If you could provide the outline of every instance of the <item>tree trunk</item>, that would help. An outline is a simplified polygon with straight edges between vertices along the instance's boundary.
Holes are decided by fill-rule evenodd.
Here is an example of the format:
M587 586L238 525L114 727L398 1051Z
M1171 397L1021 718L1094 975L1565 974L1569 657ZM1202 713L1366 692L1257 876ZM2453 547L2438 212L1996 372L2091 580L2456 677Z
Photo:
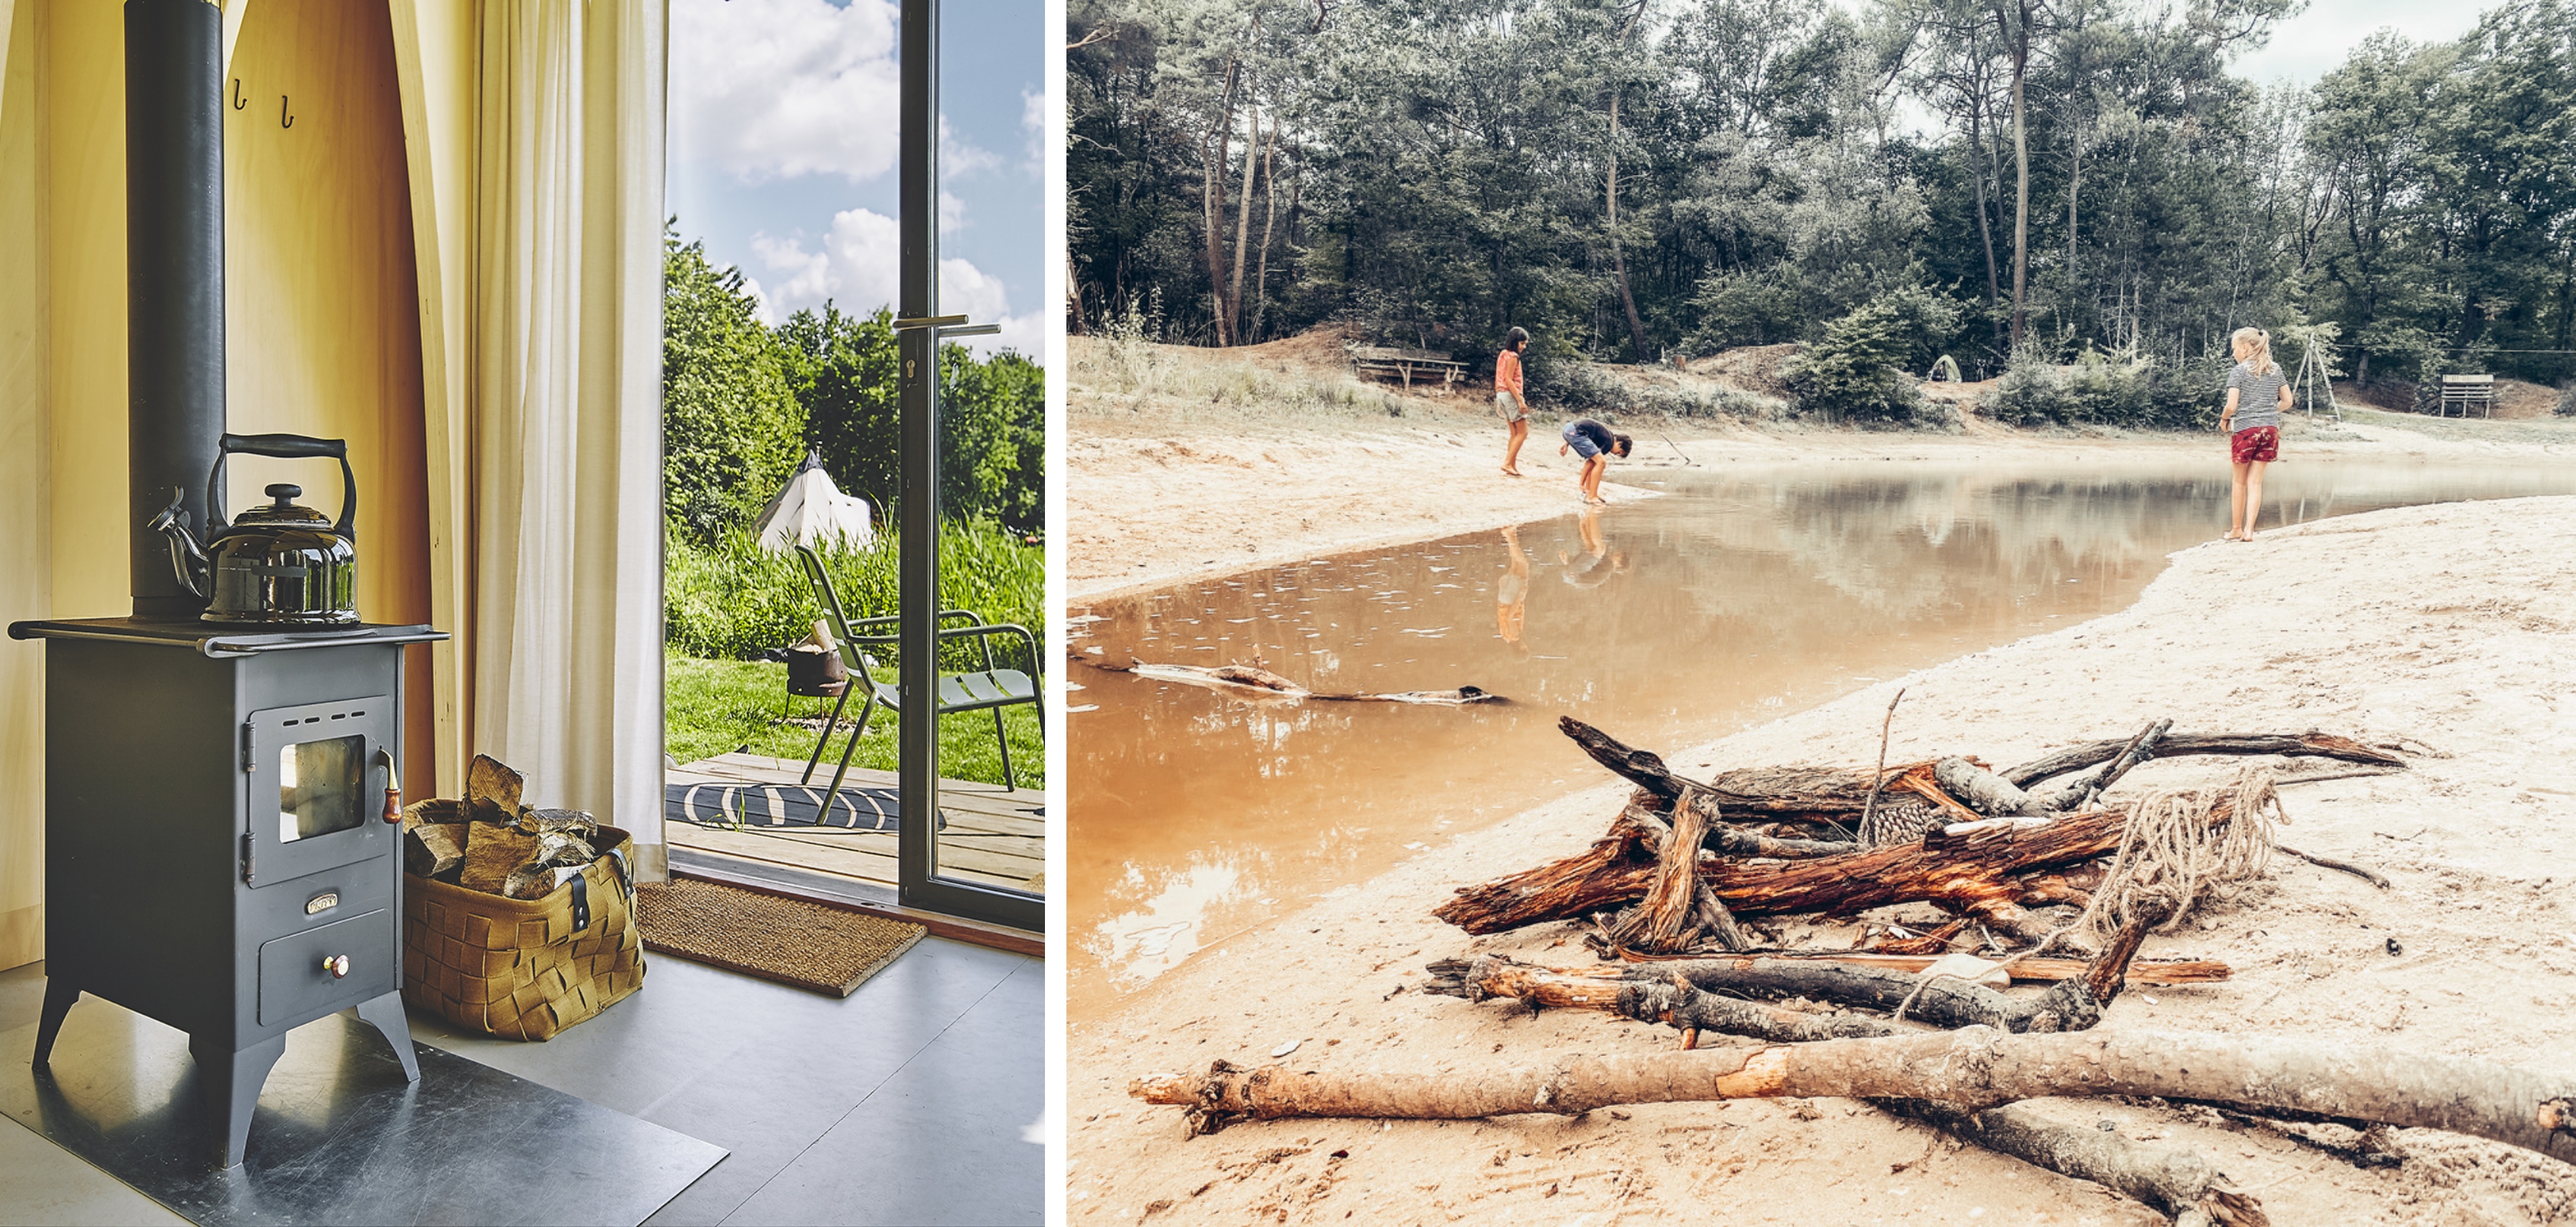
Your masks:
M1526 1113L1572 1115L1621 1104L1787 1097L1920 1098L1981 1110L2027 1098L2126 1096L2192 1099L2253 1112L2291 1110L2403 1127L2437 1128L2505 1143L2576 1164L2576 1085L2504 1065L2405 1047L2226 1034L2127 1031L2008 1035L1985 1028L1759 1047L1519 1060L1444 1073L1298 1072L1275 1066L1246 1070L1219 1060L1204 1074L1157 1074L1132 1081L1130 1095L1147 1102L1189 1107L1198 1131L1211 1132L1234 1120L1316 1117L1471 1119Z
M2070 137L2070 175L2067 193L2068 226L2066 258L2064 272L2064 295L2066 303L2071 304L2075 301L2077 290L2076 262L2077 258L2078 210L2083 139L2080 120L2072 126L2074 130Z
M1615 276L1631 337L1635 360L1641 364L1649 362L1645 335L1624 265L1622 248L1617 231L1618 223L1617 204L1618 162L1615 150L1618 132L1619 95L1614 90L1610 102L1610 137L1607 164L1607 219Z
M1249 226L1258 155L1262 146L1260 111L1248 98L1247 109L1250 125L1246 147L1242 189L1236 222L1231 276L1226 305L1229 333L1237 344L1242 344L1241 284L1244 277L1249 239Z
M1224 181L1230 152L1231 104L1239 65L1229 60L1218 118L1213 128L1213 153L1203 158L1203 224L1206 265L1211 284L1213 327L1218 348L1231 344L1227 321L1223 244Z
M2013 0L2021 20L2016 24L1997 11L2007 43L2011 46L2013 127L2017 177L2010 346L2017 354L2025 336L2028 250L2029 165L2027 139L2026 78L2029 55L2029 9L2025 0Z
M1274 109L1270 135L1262 160L1262 178L1265 192L1264 223L1256 274L1256 303L1253 318L1253 336L1262 336L1266 321L1266 287L1267 263L1276 221L1275 156L1280 120Z
M2001 298L2000 280L1986 188L1993 161L1990 155L1983 170L1971 164L1970 175L1974 189L1984 256L1987 285L1986 301L1991 331L2000 332L2000 323L1993 320L1993 313ZM1980 124L1984 102L1981 87L1970 103L1970 144L1971 156L1981 152L1992 154L1985 147Z

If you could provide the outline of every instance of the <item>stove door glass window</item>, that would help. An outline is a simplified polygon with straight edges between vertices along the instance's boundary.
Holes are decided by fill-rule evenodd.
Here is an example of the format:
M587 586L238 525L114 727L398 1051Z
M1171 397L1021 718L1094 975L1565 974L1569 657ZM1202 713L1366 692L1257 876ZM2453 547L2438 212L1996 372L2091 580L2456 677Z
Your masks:
M365 779L365 737L355 735L290 744L281 749L279 767L279 839L283 843L358 827L366 816L362 801Z

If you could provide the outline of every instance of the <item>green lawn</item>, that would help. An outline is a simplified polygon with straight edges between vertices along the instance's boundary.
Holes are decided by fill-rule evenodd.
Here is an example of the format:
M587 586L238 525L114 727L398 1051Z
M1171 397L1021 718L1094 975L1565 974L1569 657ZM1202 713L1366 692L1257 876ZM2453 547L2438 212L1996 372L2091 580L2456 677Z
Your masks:
M681 764L736 750L801 760L811 754L820 729L781 722L782 708L792 702L794 715L819 718L830 711L830 701L785 696L785 664L757 661L702 659L671 651L666 652L665 718L666 748ZM940 732L940 774L947 778L999 784L1004 779L989 712L943 717ZM1017 783L1024 788L1044 788L1044 756L1036 707L1023 704L1003 709ZM873 716L851 762L856 765L895 771L898 757L897 718L880 707ZM823 767L827 771L836 760L865 696L853 694Z

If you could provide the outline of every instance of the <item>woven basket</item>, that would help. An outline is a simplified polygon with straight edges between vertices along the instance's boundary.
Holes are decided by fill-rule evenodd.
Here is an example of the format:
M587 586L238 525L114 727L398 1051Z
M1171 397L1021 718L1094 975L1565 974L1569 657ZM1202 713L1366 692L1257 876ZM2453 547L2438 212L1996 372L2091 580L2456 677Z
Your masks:
M458 1026L504 1038L545 1041L640 989L644 968L631 888L632 843L628 832L602 825L594 845L608 849L575 877L541 899L517 900L406 874L403 998L409 1005L433 1012Z

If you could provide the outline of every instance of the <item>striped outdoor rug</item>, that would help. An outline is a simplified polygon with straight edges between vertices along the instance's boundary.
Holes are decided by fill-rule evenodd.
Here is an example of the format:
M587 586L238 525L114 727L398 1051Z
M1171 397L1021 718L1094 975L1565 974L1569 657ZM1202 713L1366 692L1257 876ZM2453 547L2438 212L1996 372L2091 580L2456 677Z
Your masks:
M896 832L898 823L898 789L891 787L843 787L826 812L824 798L827 787L734 782L666 783L665 819L712 827L832 827L862 831Z

